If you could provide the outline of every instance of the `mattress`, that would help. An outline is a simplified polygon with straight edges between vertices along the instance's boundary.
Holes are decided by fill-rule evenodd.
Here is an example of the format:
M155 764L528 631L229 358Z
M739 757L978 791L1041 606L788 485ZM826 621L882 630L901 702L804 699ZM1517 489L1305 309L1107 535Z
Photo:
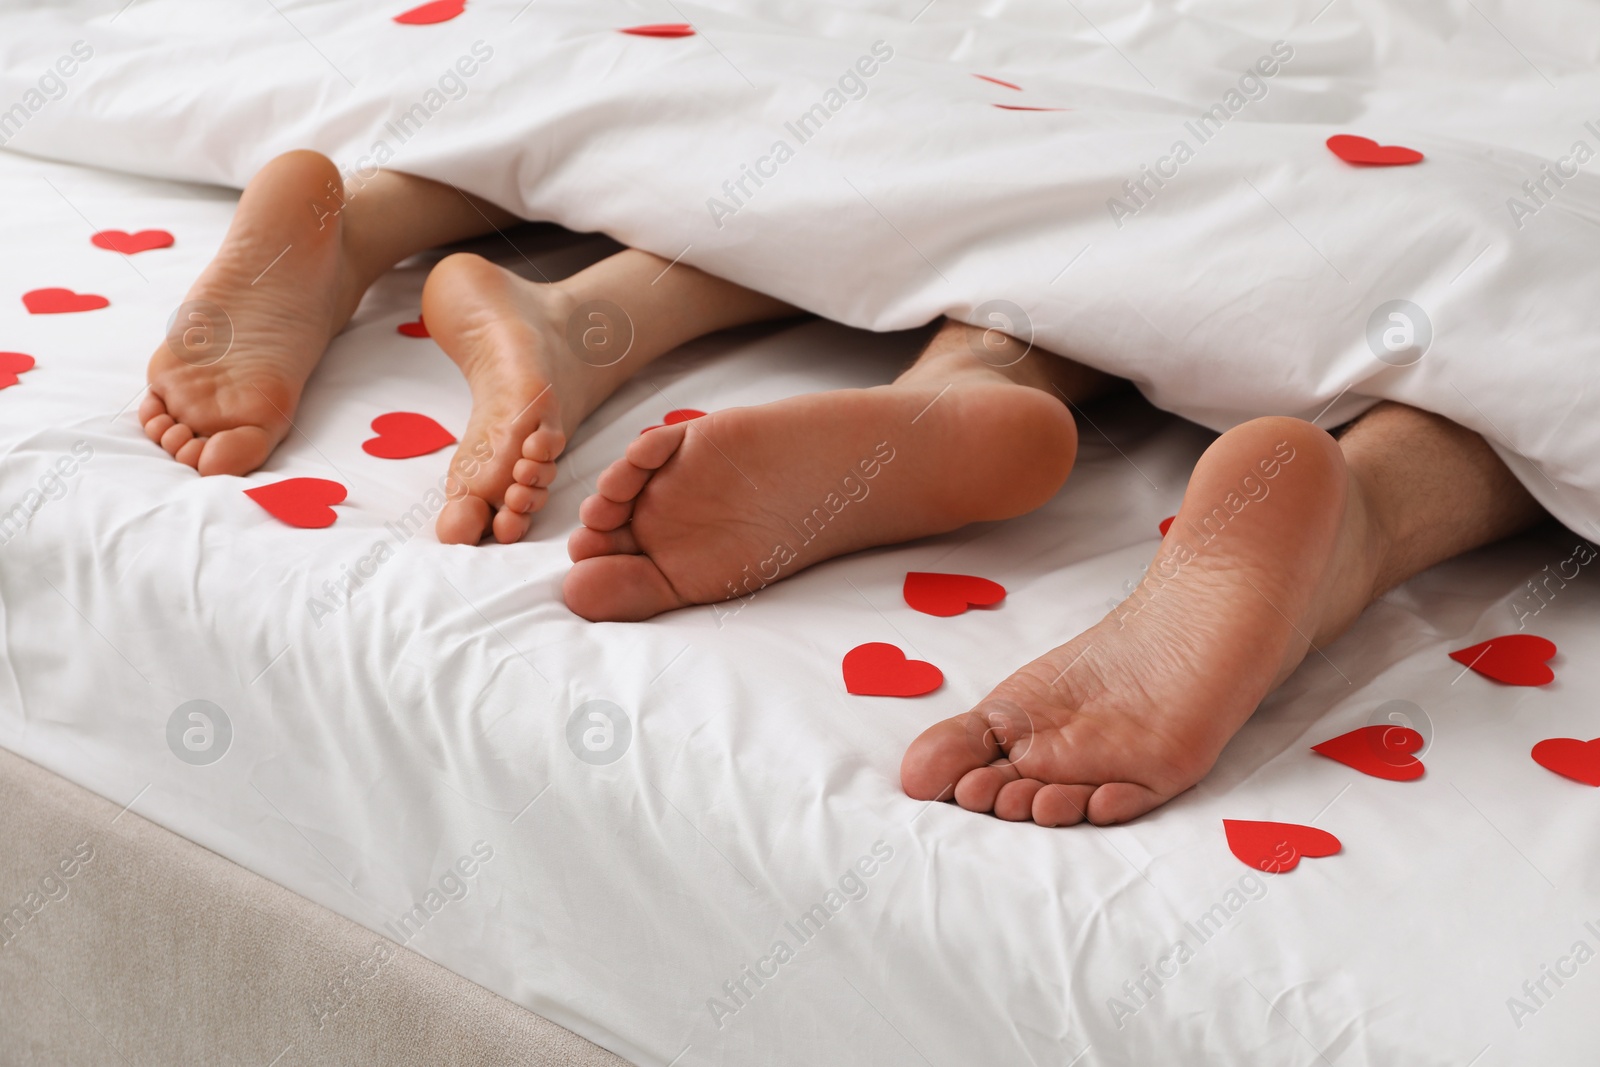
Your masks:
M889 380L926 333L873 334L814 320L708 338L662 360L606 403L573 439L548 507L518 545L444 546L404 519L443 475L444 456L382 461L361 450L376 415L416 410L460 432L469 392L432 341L404 336L432 257L420 257L381 279L311 381L293 434L257 475L202 479L164 457L135 424L145 361L228 223L234 194L0 154L9 254L0 261L0 348L35 358L0 395L0 745L639 1064L1578 1063L1589 1054L1600 925L1596 793L1531 761L1535 742L1595 733L1598 583L1584 570L1562 582L1578 538L1555 526L1433 569L1386 596L1265 703L1198 788L1126 827L1044 830L907 799L897 785L902 751L927 724L968 708L1007 672L1093 623L1139 579L1209 433L1127 396L1087 411L1079 466L1057 498L1028 517L837 560L765 590L737 610L685 609L642 624L586 624L561 604L566 539L596 473L669 409L713 409ZM1310 746L1397 712L1429 739L1419 781L1382 781L1310 752ZM1230 853L1222 820L1310 823L1339 837L1343 851L1267 876ZM945 685L915 700L848 695L839 672L844 652L875 640L942 667ZM1504 687L1454 662L1447 653L1521 626L1559 645L1548 686ZM296 476L337 478L351 490L331 528L294 530L269 517L243 490ZM1008 588L1001 607L940 619L909 610L900 591L908 570L980 574ZM540 226L479 247L516 270L566 273L606 252L607 241ZM50 285L106 296L110 306L76 314L29 315L19 296ZM92 233L169 230L173 246L125 256L92 245Z
M587 1041L344 919L16 756L0 750L0 806L27 816L0 823L0 881L9 895L0 919L0 1061L10 1067L125 1067L129 1064L285 1065L426 1064L442 1067L618 1067L624 1062Z

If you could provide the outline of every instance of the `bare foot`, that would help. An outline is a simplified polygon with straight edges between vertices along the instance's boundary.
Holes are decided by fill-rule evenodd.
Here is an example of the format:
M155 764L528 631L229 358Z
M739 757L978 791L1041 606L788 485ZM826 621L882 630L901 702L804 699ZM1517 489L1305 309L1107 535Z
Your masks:
M437 519L436 533L443 543L476 544L490 531L501 544L519 541L529 527L531 514L544 506L568 434L595 405L594 391L605 383L568 350L565 330L575 302L557 286L531 283L476 255L460 252L441 261L430 274L423 292L422 309L431 335L460 367L472 390L473 411L451 467L466 489L447 503Z
M579 513L584 525L571 536L568 549L575 563L562 588L568 607L587 620L641 620L671 609L752 594L769 583L843 553L951 530L971 522L1012 517L1047 502L1065 480L1076 453L1076 431L1066 407L1038 389L978 378L947 385L900 384L801 396L765 405L721 411L689 422L653 429L630 444L624 457L605 471Z
M1016 671L970 712L933 725L913 742L902 761L902 787L917 800L953 799L966 809L1047 826L1118 823L1148 812L1198 782L1265 696L1289 675L1313 647L1344 631L1373 597L1387 542L1367 502L1372 495L1346 466L1340 447L1329 435L1298 419L1262 418L1228 431L1199 460L1175 521L1137 591L1095 627Z
M152 357L148 369L149 391L138 412L146 434L174 457L204 475L244 475L260 466L289 430L304 383L334 335L345 325L362 295L345 256L339 214L329 210L342 186L338 168L318 153L299 151L279 156L262 169L246 189L220 250L188 293L173 332Z

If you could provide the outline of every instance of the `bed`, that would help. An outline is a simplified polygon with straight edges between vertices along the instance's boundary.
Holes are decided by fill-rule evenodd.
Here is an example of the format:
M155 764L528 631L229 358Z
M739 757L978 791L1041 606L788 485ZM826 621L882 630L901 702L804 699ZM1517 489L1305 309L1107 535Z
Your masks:
M0 394L0 748L0 786L7 798L0 904L27 910L0 948L0 1059L13 1063L358 1062L1061 1064L1577 1064L1588 1056L1600 898L1591 845L1600 829L1594 791L1529 759L1536 742L1594 734L1597 588L1578 536L1555 524L1427 572L1385 597L1267 701L1200 786L1130 826L1044 831L907 799L897 786L900 754L924 726L972 706L1003 673L1093 623L1137 582L1211 432L1127 393L1085 412L1079 464L1059 497L1029 517L829 562L728 611L682 610L643 624L586 624L560 603L566 537L597 471L672 410L719 408L888 380L927 334L917 329L871 332L817 319L707 338L665 358L611 399L574 438L549 505L521 544L445 547L404 520L440 478L444 455L389 461L362 451L379 414L420 411L459 433L469 408L466 387L430 339L406 335L432 255L403 264L374 288L311 382L292 437L250 478L201 478L162 457L135 424L145 359L229 221L233 192L0 153L9 253L0 263L0 349L33 357ZM1311 746L1370 724L1403 724L1423 734L1424 777L1386 782L1311 752ZM944 685L917 699L852 696L839 675L844 652L878 640L943 668ZM1342 851L1267 875L1231 853L1223 820L1281 820L1336 834ZM472 246L529 277L573 271L615 247L606 239L538 225ZM291 529L268 516L242 490L297 476L335 478L351 490L328 529ZM1556 643L1548 685L1502 686L1448 654L1519 630ZM983 575L1009 591L1000 607L939 619L908 609L901 584L911 570ZM109 301L81 314L29 314L20 295L55 285ZM172 245L125 256L90 243L104 229L169 231Z

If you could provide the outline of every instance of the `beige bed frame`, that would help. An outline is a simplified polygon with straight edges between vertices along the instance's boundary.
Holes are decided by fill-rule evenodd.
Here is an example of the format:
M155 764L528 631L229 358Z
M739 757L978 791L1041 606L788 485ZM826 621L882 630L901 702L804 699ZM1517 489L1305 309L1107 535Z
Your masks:
M543 1067L621 1067L625 1061L568 1031L369 931L0 748L0 1064L74 1067L185 1064L297 1067L304 1065L539 1065Z

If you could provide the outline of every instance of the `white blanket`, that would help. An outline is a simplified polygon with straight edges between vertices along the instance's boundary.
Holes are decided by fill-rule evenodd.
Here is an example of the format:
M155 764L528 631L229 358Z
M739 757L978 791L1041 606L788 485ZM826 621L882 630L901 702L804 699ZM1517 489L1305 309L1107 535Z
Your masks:
M1433 4L1332 0L1227 5L890 0L844 6L740 0L682 5L590 0L473 0L459 17L431 26L394 23L405 3L280 2L235 8L190 0L137 0L112 15L100 0L36 2L0 14L0 106L24 105L0 131L19 150L154 175L242 186L276 152L307 145L327 152L356 178L380 164L454 183L530 218L556 220L700 266L848 324L882 330L922 324L940 313L1033 335L1040 345L1134 380L1157 405L1217 429L1266 413L1302 415L1332 427L1383 397L1435 410L1485 435L1540 500L1574 530L1600 531L1600 419L1586 418L1600 393L1596 151L1600 151L1600 8L1581 0ZM1341 133L1424 152L1418 166L1352 167L1323 144ZM689 37L633 36L619 29L685 20L699 32ZM66 78L52 72L74 47L93 53Z

